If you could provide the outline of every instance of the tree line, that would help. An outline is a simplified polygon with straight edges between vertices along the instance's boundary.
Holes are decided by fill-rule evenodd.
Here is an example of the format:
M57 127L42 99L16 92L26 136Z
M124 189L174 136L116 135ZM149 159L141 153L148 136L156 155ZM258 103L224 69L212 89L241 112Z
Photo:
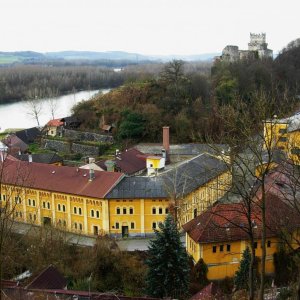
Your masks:
M258 91L264 91L274 100L270 111L274 111L279 117L287 114L295 109L295 96L300 94L299 86L300 52L299 46L281 53L274 61L270 59L262 60L257 59L243 60L232 63L220 61L215 62L210 72L202 72L181 61L173 61L164 65L161 71L156 70L155 74L148 73L148 76L140 76L110 93L78 105L74 109L74 114L81 118L83 128L97 130L101 126L100 121L116 125L115 136L121 140L129 140L153 142L161 141L161 126L170 124L173 142L198 142L205 141L207 135L224 133L227 129L222 121L222 112L238 99L242 101L254 115L253 99ZM284 99L290 99L288 106Z

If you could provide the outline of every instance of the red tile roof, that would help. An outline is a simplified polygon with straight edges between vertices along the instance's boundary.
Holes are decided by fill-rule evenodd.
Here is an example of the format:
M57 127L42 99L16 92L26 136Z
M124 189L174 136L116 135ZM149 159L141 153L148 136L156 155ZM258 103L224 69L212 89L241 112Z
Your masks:
M61 121L61 119L52 119L54 120L50 120L47 124L47 126L58 127L64 125L64 122Z
M242 203L236 203L226 204L218 203L214 206L184 225L183 228L194 241L200 243L222 242L240 240L248 240L249 238L248 234L250 226L247 220L247 210L245 204L241 202ZM271 193L267 193L266 198L266 209L267 237L276 236L283 224L291 230L293 230L300 227L299 215L282 199L277 195ZM253 231L256 238L260 238L262 226L261 217L261 210L258 202L252 203L252 210L251 219L256 228Z
M4 183L42 190L89 197L103 199L108 192L119 182L124 175L122 173L94 171L95 177L91 182L89 179L89 170L74 168L75 167L58 166L31 162L15 161L8 159L6 159L4 163L0 165L0 169L3 165L4 170L2 178L0 180Z

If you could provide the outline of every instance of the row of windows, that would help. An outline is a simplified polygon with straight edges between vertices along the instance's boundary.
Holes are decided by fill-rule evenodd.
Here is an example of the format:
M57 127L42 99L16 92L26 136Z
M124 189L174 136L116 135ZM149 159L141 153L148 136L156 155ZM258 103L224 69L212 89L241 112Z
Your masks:
M63 226L66 227L66 220L64 220L58 219L57 225L58 224L59 226Z
M28 199L28 206L32 206L35 207L36 205L36 201L33 199Z
M134 210L131 206L128 210L126 209L128 208L124 207L122 209L119 207L117 207L116 210L116 214L119 214L117 215L121 214L121 210L122 212L122 214L127 214L127 210L129 214L134 214Z
M51 205L50 207L50 202L47 202L47 204L44 200L43 202L43 208L45 209L47 209L45 208L50 209Z
M169 209L167 208L165 208L165 210L162 209L164 208L158 207L160 208L153 207L152 210L152 214L163 214L164 211L165 211L165 214L168 214L169 213Z
M36 221L36 214L33 214L29 213L29 219L32 221Z
M267 246L269 249L271 246L271 241L269 240L268 239L266 247ZM254 248L257 249L258 245L258 243L256 242L254 242Z
M78 223L76 222L73 224L74 228L74 229L78 230L78 228L81 232L83 228L83 227L82 223Z
M23 216L22 212L20 212L16 211L15 214L16 217L18 218L18 217L22 218Z
M64 205L58 204L57 209L58 207L58 211L62 211L65 212L66 210L66 206L63 204Z
M226 251L229 252L231 251L231 246L232 245L228 244L226 246ZM219 247L219 251L222 252L224 252L224 245L220 245ZM213 246L212 248L212 252L215 253L217 252L217 246Z
M116 222L114 227L113 225L113 228L118 229L120 229L120 224L121 223L117 222ZM130 224L130 229L135 229L135 224L136 223L132 222Z
M100 213L97 209L97 211L94 211L93 208L90 212L90 215L91 217L100 218Z
M6 195L1 195L0 193L0 201L3 201L1 200L6 201Z
M76 208L78 207L73 207L73 213L75 214L82 215L82 208L80 207Z

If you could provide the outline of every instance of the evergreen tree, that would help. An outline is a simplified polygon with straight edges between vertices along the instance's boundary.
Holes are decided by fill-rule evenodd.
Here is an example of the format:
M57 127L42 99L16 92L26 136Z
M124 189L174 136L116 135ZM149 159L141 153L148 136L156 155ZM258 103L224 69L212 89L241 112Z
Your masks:
M237 289L246 289L248 290L249 269L250 267L251 255L249 247L247 247L244 251L243 253L242 260L241 260L239 268L236 273L234 279L234 283Z
M146 280L147 288L147 294L154 297L161 298L165 297L180 298L188 291L189 279L189 273L190 273L187 253L180 240L180 236L175 223L171 215L168 215L164 223L159 225L159 230L155 230L155 239L150 242L149 251L149 258L146 262L149 268Z

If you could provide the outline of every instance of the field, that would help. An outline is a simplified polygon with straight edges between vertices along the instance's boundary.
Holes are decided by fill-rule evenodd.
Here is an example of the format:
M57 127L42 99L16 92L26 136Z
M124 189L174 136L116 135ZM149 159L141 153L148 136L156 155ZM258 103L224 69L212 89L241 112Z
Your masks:
M21 59L20 57L11 55L4 55L0 54L0 64L9 64L20 61Z

